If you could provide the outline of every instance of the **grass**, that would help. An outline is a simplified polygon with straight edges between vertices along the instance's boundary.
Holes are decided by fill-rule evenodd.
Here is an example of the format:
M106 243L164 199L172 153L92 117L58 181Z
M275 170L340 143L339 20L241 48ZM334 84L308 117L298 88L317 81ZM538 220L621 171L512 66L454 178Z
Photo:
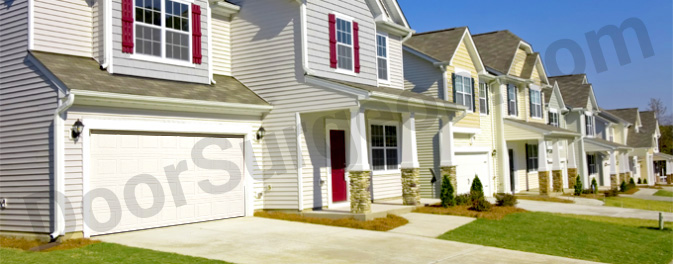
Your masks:
M562 214L554 214L560 216L574 218L592 221L598 222L615 224L627 226L654 229L658 228L658 220L649 220L634 218L623 218L602 216L586 215ZM664 228L667 229L673 230L673 222L664 222Z
M145 249L124 246L116 244L100 242L91 240L78 239L71 242L66 241L56 248L51 248L49 252L33 252L21 250L27 247L33 247L39 245L39 242L33 241L19 241L16 239L6 239L4 238L0 240L2 244L0 248L1 264L26 263L135 263L228 263L226 262L157 251Z
M517 200L518 199L525 200L542 201L549 202L568 203L574 203L574 201L567 199L560 198L554 197L542 196L522 195L516 195Z
M468 205L462 205L449 207L445 208L438 205L430 205L432 206L419 207L413 212L420 213L436 214L445 215L453 215L470 217L481 218L496 220L503 219L505 216L513 213L526 212L525 210L518 208L510 206L492 206L490 210L485 212L481 212L470 210Z
M257 211L254 215L260 217L283 220L308 223L351 228L379 231L387 231L403 225L407 224L408 220L399 216L390 214L383 218L378 218L368 221L361 221L350 218L336 219L332 219L312 217L308 217L297 214L278 212Z
M44 244L46 244L37 240L20 238L16 237L6 236L0 236L0 247L5 248L12 248L24 250L28 250ZM87 239L70 239L66 240L58 245L43 250L40 252L48 252L58 250L64 250L68 249L79 248L89 245L93 244L100 243L100 241Z
M673 192L671 191L664 190L660 190L653 194L656 196L671 197L673 197Z
M673 202L661 201L647 200L635 198L625 197L607 197L603 200L605 201L605 206L609 206L618 207L639 209L648 210L668 212L673 212Z
M673 232L647 229L621 224L581 219L538 212L512 213L498 221L486 219L478 219L471 223L441 235L439 238L443 239L523 251L610 263L669 263L673 258Z

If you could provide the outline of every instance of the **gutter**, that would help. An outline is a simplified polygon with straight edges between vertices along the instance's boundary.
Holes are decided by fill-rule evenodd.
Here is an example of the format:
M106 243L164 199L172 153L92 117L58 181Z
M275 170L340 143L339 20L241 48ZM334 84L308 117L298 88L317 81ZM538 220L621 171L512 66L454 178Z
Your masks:
M59 100L59 105L54 113L53 145L54 153L54 179L53 184L54 196L52 208L54 219L54 229L50 236L51 240L54 241L61 235L65 235L65 218L64 220L65 210L64 192L65 188L65 165L64 161L65 157L64 148L64 138L63 131L64 131L62 114L73 105L75 97L74 93L68 93L65 103ZM58 212L60 208L63 213Z

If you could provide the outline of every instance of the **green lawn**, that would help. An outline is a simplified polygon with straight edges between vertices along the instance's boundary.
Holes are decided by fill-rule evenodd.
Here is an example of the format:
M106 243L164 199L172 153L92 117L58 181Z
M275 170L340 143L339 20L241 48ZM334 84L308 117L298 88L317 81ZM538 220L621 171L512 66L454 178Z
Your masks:
M669 197L673 197L673 192L671 191L664 190L660 190L658 191L653 195L658 196Z
M48 252L29 252L16 249L4 248L0 248L0 263L4 264L15 263L135 263L221 263L227 263L220 261L187 256L144 249L122 246L122 245L107 243L96 243L98 244L89 245L81 248Z
M602 216L586 215L562 214L554 214L560 216L581 219L598 222L617 224L627 226L647 228L658 228L659 224L658 220L649 220L633 218L622 218ZM664 222L664 227L673 230L673 222Z
M477 219L471 223L441 235L439 238L443 239L523 251L609 263L669 263L673 258L673 232L669 230L662 231L620 224L593 221L538 212L521 213L511 214L500 220Z
M608 197L604 199L605 203L605 206L621 207L626 208L633 208L638 209L658 211L669 212L673 212L673 202L661 201L648 200L635 198L625 197Z

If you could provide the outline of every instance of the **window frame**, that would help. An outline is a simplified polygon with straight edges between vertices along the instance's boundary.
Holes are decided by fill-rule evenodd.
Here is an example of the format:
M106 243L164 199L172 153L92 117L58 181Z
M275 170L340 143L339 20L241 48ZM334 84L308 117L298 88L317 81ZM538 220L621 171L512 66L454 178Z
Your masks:
M377 32L376 35L376 44L375 48L376 52L377 77L378 83L383 84L389 85L391 84L390 77L390 68L389 47L390 47L389 43L389 37L387 33L383 32ZM383 80L379 74L379 59L384 59L386 62L386 78L384 79ZM385 57L381 57L378 53L379 43L379 37L381 37L385 39Z
M489 114L488 103L488 93L489 87L488 83L484 82L479 82L478 94L479 102L479 113L482 115L487 115ZM482 87L484 90L484 97L482 97ZM482 105L484 109L482 110ZM483 104L482 102L483 99Z
M594 137L595 135L595 117L590 113L586 113L585 116L585 135L587 136Z
M529 149L526 150L527 155L526 159L527 165L527 173L531 173L538 172L539 164L539 155L538 150L539 152L538 145L536 144L528 144L525 146ZM535 152L534 156L531 152Z
M517 86L513 84L509 84L508 86L507 84L507 93L509 98L511 98L507 101L508 107L508 116L513 117L517 117L519 113L518 110L518 90L517 92L518 87ZM509 96L510 91L510 87L513 92L513 96ZM514 104L514 107L510 108L512 103Z
M145 54L140 54L136 52L136 47L134 47L134 52L128 56L133 59L166 64L196 68L197 65L193 63L192 57L193 59L192 20L192 8L193 0L169 0L171 1L187 5L188 15L188 31L184 32L180 32L176 30L167 28L165 23L166 11L166 0L160 0L161 6L161 25L158 26L141 22L136 20L136 1L134 0L133 3L133 39L134 45L138 45L136 38L137 33L136 26L139 25L159 29L161 30L161 40L160 44L161 50L161 56L156 56ZM166 30L169 30L173 32L184 33L188 34L188 56L186 61L166 57Z
M354 37L353 24L354 18L334 12L335 20L335 35L336 44L335 44L337 63L335 72L347 74L351 75L355 75L355 52ZM339 45L346 46L350 48L350 57L351 65L350 70L346 69L340 67L339 50ZM339 41L339 20L341 20L350 23L350 44L346 44Z
M398 123L391 121L373 121L368 124L369 143L368 145L370 154L369 159L371 166L371 171L381 174L392 173L398 173L401 168L401 147L400 145L401 141L400 126ZM383 141L384 145L383 147L377 146L373 146L372 133L373 129L371 128L374 126L382 126L383 132ZM394 127L396 132L396 146L394 147L385 146L386 138L385 127ZM373 154L375 149L383 149L384 169L375 169L373 162ZM397 156L396 159L397 161L396 168L390 168L388 162L388 157L387 150L389 149L396 149Z
M529 97L531 109L528 111L531 111L531 117L535 119L542 119L543 117L542 110L542 94L541 90L533 89L528 88L530 89L530 99ZM536 93L538 102L537 103L533 101L533 95Z
M595 154L588 154L586 155L587 163L588 175L591 175L598 174L597 159Z
M462 78L461 80L462 88L465 89L465 80L467 80L469 94L463 91L460 92L456 89L457 85L455 84L458 83L454 80L453 84L454 94L456 97L459 96L459 92L463 100L463 104L458 103L455 97L453 101L460 105L467 106L465 102L466 102L465 97L470 94L470 106L467 110L468 113L475 113L475 107L474 103L475 99L473 94L474 90L472 86L473 79L470 73L466 71L457 71L454 75L456 79L458 78Z

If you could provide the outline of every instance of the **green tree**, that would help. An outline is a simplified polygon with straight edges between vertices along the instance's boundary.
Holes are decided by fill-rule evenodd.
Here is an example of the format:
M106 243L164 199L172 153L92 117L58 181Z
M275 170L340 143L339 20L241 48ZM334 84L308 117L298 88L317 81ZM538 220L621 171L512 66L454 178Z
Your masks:
M444 175L442 179L441 191L440 193L441 205L444 207L454 206L456 202L455 201L454 188L450 181L450 179L448 175Z
M661 136L658 141L659 143L659 148L660 152L668 154L673 155L673 125L660 125L660 128Z
M598 191L597 187L598 189L596 178L593 178L591 182L591 192L594 194L596 194Z
M476 174L475 177L472 183L470 190L471 193L475 193L473 194L478 197L484 197L483 186L480 180Z
M579 175L576 178L576 182L574 188L574 195L579 196L582 194L583 188L581 179Z

